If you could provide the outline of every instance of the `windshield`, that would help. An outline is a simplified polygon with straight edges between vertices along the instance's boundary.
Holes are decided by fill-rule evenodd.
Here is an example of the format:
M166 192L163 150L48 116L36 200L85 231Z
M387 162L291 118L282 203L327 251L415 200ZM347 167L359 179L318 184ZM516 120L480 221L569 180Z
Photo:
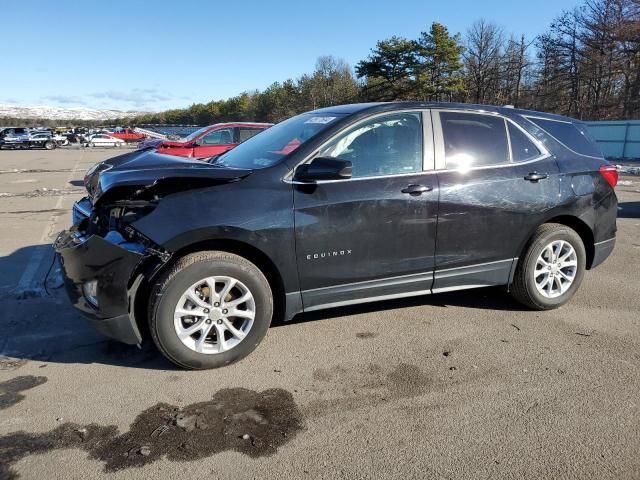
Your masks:
M298 148L302 144L327 128L344 115L334 114L323 114L305 113L286 120L256 135L218 158L215 163L226 167L248 169L259 169L271 166Z
M207 126L197 130L194 132L185 137L180 139L179 141L183 142L187 142L193 140L198 136L206 132L210 127L211 126Z

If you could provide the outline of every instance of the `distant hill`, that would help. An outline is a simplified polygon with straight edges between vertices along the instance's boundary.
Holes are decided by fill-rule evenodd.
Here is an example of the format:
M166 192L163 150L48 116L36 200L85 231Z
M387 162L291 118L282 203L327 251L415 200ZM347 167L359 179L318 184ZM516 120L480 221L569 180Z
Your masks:
M61 120L111 120L121 118L132 117L149 112L144 112L94 109L85 107L68 107L46 106L33 106L6 104L0 104L0 118L40 119Z

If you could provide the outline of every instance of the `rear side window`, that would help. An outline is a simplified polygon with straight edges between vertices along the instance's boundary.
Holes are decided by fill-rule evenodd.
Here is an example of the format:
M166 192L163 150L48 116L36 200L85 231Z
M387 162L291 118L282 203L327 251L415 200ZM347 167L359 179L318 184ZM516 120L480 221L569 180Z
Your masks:
M527 136L527 135L514 125L507 121L507 123L512 152L512 162L519 162L533 159L541 155L541 152Z
M446 168L468 168L480 166L505 164L510 162L509 148L505 120L500 117L489 115L458 112L440 112L440 118L445 149Z
M591 141L585 129L579 125L574 123L546 119L526 117L532 122L545 131L561 143L576 153L587 156L600 157L603 155L593 141Z

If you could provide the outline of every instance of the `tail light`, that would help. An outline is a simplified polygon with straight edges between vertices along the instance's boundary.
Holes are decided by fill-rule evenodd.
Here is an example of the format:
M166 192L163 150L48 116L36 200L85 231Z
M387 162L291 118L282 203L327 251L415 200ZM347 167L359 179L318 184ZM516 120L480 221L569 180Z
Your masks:
M610 185L611 187L615 187L617 184L619 175L617 170L615 166L611 165L603 165L599 168L599 172Z

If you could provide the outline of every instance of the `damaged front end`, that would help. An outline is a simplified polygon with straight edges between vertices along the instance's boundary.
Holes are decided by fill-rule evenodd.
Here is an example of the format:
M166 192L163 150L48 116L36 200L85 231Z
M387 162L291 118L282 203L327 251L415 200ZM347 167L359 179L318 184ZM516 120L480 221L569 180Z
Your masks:
M87 210L91 203L87 197L74 205L74 227L59 234L54 245L63 270L65 287L74 306L84 313L95 328L103 334L128 344L139 344L142 339L135 317L134 306L135 297L144 276L152 273L170 259L170 254L137 232L130 223L153 209L153 205L148 202L115 201L95 210Z
M250 171L221 169L207 163L160 155L147 151L126 154L100 163L88 171L84 181L89 195L76 203L73 208L73 228L60 233L54 245L62 266L67 291L73 304L86 315L97 330L108 336L129 344L138 344L142 340L135 316L136 295L143 281L150 281L170 258L172 254L134 228L135 222L152 213L161 201L176 193L196 190L239 180Z

